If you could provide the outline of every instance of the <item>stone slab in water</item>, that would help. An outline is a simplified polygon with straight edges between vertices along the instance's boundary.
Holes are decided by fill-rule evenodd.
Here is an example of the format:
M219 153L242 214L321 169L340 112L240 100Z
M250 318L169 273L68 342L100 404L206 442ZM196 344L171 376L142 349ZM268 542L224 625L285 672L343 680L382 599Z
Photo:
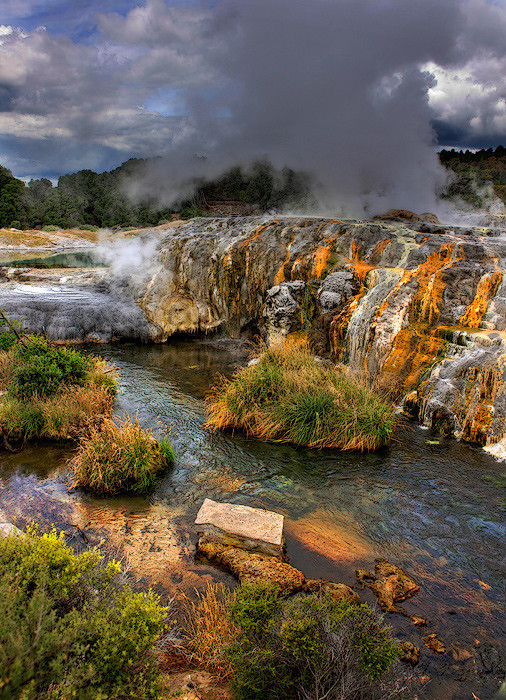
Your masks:
M275 556L282 556L284 543L283 530L284 517L276 513L246 506L215 502L209 499L205 499L194 522L198 527L198 532L210 540L219 542L226 545L230 545Z

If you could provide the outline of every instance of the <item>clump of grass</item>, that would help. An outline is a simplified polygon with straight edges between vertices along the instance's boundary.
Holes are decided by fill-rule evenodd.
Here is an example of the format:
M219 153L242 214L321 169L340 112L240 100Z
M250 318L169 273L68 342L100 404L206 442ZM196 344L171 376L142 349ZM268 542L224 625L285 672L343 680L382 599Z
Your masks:
M174 454L171 446L167 440L157 441L150 430L144 431L137 421L133 421L127 417L117 425L111 420L104 421L100 429L92 428L89 436L82 439L76 455L72 461L76 485L99 494L112 495L122 492L145 493L151 488L159 472L165 469L174 459Z
M209 585L204 593L198 593L197 602L188 602L185 612L184 624L181 631L185 647L189 654L192 661L221 681L229 679L233 672L233 667L229 653L232 645L237 639L239 635L239 629L232 620L229 614L231 597L230 592L221 585Z
M389 443L396 423L393 407L369 386L365 380L355 377L345 368L325 367L318 363L306 344L285 343L271 347L257 358L257 363L237 372L230 381L220 376L207 398L209 417L207 427L214 429L238 428L262 440L294 443L311 447L362 451L376 449Z
M116 389L115 369L99 358L91 355L84 355L71 348L55 346L43 338L35 336L14 336L4 332L0 349L0 436L8 447L10 443L36 439L63 440L74 439L94 426L98 426L110 413Z

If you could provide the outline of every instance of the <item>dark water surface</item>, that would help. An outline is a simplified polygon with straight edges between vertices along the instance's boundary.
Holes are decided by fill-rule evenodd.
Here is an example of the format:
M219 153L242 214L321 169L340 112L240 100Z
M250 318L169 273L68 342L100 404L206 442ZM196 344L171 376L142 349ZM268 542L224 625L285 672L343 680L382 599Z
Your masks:
M286 520L287 552L291 563L311 578L323 577L353 585L355 568L373 569L375 557L388 558L414 575L422 591L403 605L408 612L428 618L428 626L420 629L400 615L387 615L398 636L421 647L421 661L414 672L425 684L417 697L438 699L493 698L497 690L498 651L504 639L504 568L506 466L478 449L436 436L410 425L400 431L392 447L379 453L359 455L266 444L237 435L211 434L202 428L205 420L203 396L218 371L229 375L245 355L230 344L218 347L195 342L176 342L161 346L111 345L92 349L120 367L120 389L115 412L137 415L143 425L159 430L169 430L177 461L149 498L99 499L70 489L66 461L71 451L52 447L27 448L15 455L0 454L0 509L21 526L33 518L47 528L52 522L82 542L77 525L93 543L103 540L103 546L125 557L137 578L151 583L162 592L190 591L214 580L233 580L210 567L194 563L196 533L192 522L204 498L262 507L284 513ZM449 651L438 657L423 646L422 637L437 632ZM364 600L375 603L368 591L361 593Z

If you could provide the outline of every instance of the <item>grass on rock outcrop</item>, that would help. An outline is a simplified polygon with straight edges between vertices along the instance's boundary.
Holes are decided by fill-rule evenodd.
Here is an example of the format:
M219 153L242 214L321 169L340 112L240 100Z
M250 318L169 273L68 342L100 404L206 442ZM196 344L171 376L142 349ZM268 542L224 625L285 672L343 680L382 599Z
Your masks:
M389 443L396 423L393 407L361 379L356 377L345 368L325 367L317 361L307 345L287 342L283 345L273 346L257 357L256 363L238 371L230 381L221 375L207 397L209 416L206 426L212 429L239 429L262 440L292 443L317 448L334 448L342 450L374 450Z
M100 429L92 428L90 435L82 439L76 455L71 462L74 470L75 485L102 495L113 495L121 492L146 493L151 488L160 472L174 461L174 454L171 446L167 440L157 441L150 431L144 431L137 421L133 421L127 417L117 425L111 420L105 420Z
M84 355L71 348L57 346L38 336L25 336L18 338L3 331L0 335L0 435L6 445L35 439L50 440L74 440L98 425L110 414L116 389L115 369L100 358L90 355Z

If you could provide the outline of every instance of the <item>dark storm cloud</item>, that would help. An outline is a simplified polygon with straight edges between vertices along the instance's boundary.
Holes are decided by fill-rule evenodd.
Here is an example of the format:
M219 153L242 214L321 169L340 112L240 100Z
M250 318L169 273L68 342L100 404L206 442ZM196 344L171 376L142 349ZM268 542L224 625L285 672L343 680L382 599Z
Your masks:
M390 206L433 209L435 191L443 177L434 154L435 130L449 138L500 139L506 131L506 106L504 102L505 8L482 0L310 0L220 0L213 4L183 3L176 5L154 0L137 7L111 0L96 18L94 40L78 43L44 30L0 36L0 83L6 87L4 104L12 110L0 112L0 133L4 135L0 161L24 176L13 164L32 164L30 173L113 166L132 156L167 154L165 170L159 164L151 182L135 183L135 190L157 186L165 201L179 192L177 181L196 173L204 162L209 175L229 165L267 156L277 164L310 170L320 179L322 203L347 206L349 211ZM38 136L45 154L44 162L34 145Z

